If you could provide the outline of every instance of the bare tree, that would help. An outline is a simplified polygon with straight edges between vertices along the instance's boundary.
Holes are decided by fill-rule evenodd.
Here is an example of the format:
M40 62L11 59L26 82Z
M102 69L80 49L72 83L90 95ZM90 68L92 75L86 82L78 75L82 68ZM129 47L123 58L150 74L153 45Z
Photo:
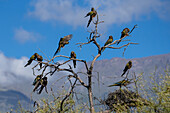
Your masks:
M95 25L95 29L89 33L88 41L83 43L77 43L77 45L81 48L83 45L92 43L96 46L98 51L96 55L93 59L89 66L88 65L86 61L86 60L79 59L68 57L70 56L59 55L52 57L54 58L48 59L46 56L46 61L41 61L35 60L39 63L33 67L33 75L37 75L35 73L35 69L38 65L42 63L44 65L37 71L41 71L42 72L41 74L45 77L51 75L51 76L55 74L53 73L64 72L68 72L70 73L66 76L64 77L67 77L70 84L70 89L66 95L64 97L61 102L61 104L59 112L62 112L63 110L63 105L65 101L74 91L75 85L79 83L77 83L78 80L80 84L87 89L88 93L89 102L90 106L89 105L90 111L92 113L94 113L95 112L93 100L92 80L93 76L92 77L93 72L93 68L96 61L102 54L102 51L107 48L114 49L118 49L125 48L123 54L128 46L132 44L139 44L137 43L130 42L130 40L123 40L126 36L118 40L115 40L111 43L104 46L99 45L99 44L96 39L101 37L101 34L98 33L98 24L105 22L103 21L99 21L99 18L97 13L96 18L96 20L93 20L93 24ZM72 68L73 67L68 64L68 62L72 61L72 60L83 63L87 72L85 73L87 76L87 83L84 81L82 79L79 75L83 73L79 72L75 72ZM67 60L61 63L57 62L58 63L54 62L54 59L59 57L66 58ZM116 45L118 41L122 40L121 41L127 41L128 43L118 47L114 47L114 45ZM135 25L133 29L129 32L131 33L134 29L137 26ZM66 68L62 68L63 65L68 65ZM71 78L73 78L75 79L73 83L72 84ZM50 70L46 69L50 66Z

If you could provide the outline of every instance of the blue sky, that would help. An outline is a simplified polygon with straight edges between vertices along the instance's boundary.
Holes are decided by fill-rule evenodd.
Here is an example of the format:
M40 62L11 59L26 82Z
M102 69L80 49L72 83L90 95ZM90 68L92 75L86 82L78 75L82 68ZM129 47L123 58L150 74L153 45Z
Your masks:
M114 40L120 39L121 31L126 27L132 29L135 24L138 24L138 28L135 29L131 35L133 36L126 39L131 39L132 43L133 42L141 43L138 45L130 45L127 49L124 57L122 55L123 49L118 50L106 49L100 59L109 59L113 57L136 58L149 56L170 53L170 35L169 31L170 25L170 1L168 0L110 0L86 0L82 1L78 0L19 0L0 0L0 35L1 39L0 44L0 52L4 54L7 58L15 58L19 59L24 56L29 57L36 52L42 54L39 50L39 47L48 57L52 57L58 46L58 42L61 37L71 34L73 34L73 37L69 44L64 47L59 54L67 55L68 56L72 50L76 52L78 59L85 59L88 61L92 60L93 56L97 54L96 47L92 44L83 46L82 50L74 44L81 42L85 42L87 41L86 37L90 34L87 32L95 27L92 23L88 29L86 27L89 18L84 18L85 14L90 10L92 6L97 9L100 19L105 21L105 23L99 25L98 27L100 33L103 34L98 41L103 46L106 40L107 40L109 35L113 35ZM125 42L120 44L121 47Z

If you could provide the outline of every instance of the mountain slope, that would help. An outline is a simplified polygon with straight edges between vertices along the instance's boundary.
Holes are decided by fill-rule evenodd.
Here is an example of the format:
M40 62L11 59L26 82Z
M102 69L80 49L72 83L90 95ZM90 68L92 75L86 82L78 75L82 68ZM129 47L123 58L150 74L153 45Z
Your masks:
M107 86L116 82L123 79L119 76L121 75L126 64L129 60L132 60L133 65L129 72L129 76L130 76L135 72L138 76L138 74L143 73L144 76L147 80L148 75L149 75L154 72L156 67L156 72L160 73L164 73L164 70L166 67L170 69L170 54L163 54L165 55L149 56L151 57L139 58L130 59L118 58L114 58L106 60L98 60L95 62L93 74L93 92L95 96L101 97L105 94L107 95L108 93L113 91L114 90L119 88L117 87L110 87L112 88L107 87ZM6 88L15 90L21 92L29 97L30 97L31 94L34 100L38 100L43 97L48 97L48 94L47 94L43 91L41 95L38 95L35 93L32 94L32 88L33 90L32 81L35 79L30 80L20 78L16 78L21 82L15 82L15 84L8 85ZM0 107L3 108L3 106L7 105L12 105L12 104L16 105L16 103L19 99L17 98L19 97L28 103L30 102L28 98L16 92L9 91L7 92L3 92L3 96L5 93L5 97L1 96L2 92L0 94ZM49 79L47 87L50 95L50 90L51 84L52 84L61 77L63 77L64 73L57 73L52 76L47 77L49 78ZM62 91L62 86L67 79L67 78L56 82L53 88L56 94ZM78 64L78 68L76 68L77 71L81 71L86 73L86 71L84 67L84 64L80 63L82 64ZM85 88L81 87L77 87L77 91L80 92L87 93ZM79 76L86 82L86 77L88 76L81 75L83 76ZM97 73L98 71L99 75L98 77ZM15 94L15 100L13 97ZM15 102L12 100L13 98ZM4 103L3 105L1 104Z
M0 111L2 112L6 112L11 110L12 108L13 110L17 109L18 104L19 100L21 104L24 108L28 108L29 103L31 102L29 98L27 96L20 92L13 90L1 90L0 93Z

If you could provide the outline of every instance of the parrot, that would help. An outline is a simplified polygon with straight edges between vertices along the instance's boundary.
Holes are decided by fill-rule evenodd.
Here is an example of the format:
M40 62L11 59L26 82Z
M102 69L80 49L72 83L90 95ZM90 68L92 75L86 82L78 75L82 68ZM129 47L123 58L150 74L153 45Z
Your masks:
M71 40L72 36L72 34L66 36L62 38L61 37L59 43L58 48L53 57L59 52L60 52L61 46L62 48L67 44L69 44L69 40Z
M35 86L33 90L34 93L41 84L42 79L39 79L41 80L36 81L35 85L33 86ZM34 85L34 82L33 83Z
M93 18L97 15L97 11L92 7L90 13L89 11L85 17L90 16L90 18L88 22L87 27L89 26Z
M43 57L41 55L37 54L37 61L43 61ZM42 63L40 63L40 70L42 66Z
M120 88L123 86L125 86L131 83L129 80L124 80L120 81L116 83L112 84L114 85L109 85L108 87L116 86L120 86Z
M129 28L124 28L122 32L121 31L121 35L120 39L121 39L126 36L129 36L129 32L130 32ZM121 41L121 40L116 44L118 45Z
M105 46L113 42L113 36L110 35L109 38L104 45ZM105 48L102 47L101 50L102 48L102 52L103 52Z
M127 71L129 69L132 67L132 61L129 61L126 65L123 71L123 75L122 73L121 78Z
M42 75L37 75L35 79L34 80L32 85L34 85L35 86L38 81L40 81L43 75L41 74Z
M47 80L47 77L43 77L45 78L42 78L40 90L39 90L38 94L41 94L42 91L45 86L46 93L47 92L48 94L47 89L46 87L48 82Z
M70 58L72 58L76 59L76 55L74 51L72 51L70 55ZM73 60L73 63L75 69L76 67L76 60Z
M32 61L36 59L37 58L37 54L36 56L37 53L34 53L30 58L28 61L28 63L23 67L26 67L32 63Z

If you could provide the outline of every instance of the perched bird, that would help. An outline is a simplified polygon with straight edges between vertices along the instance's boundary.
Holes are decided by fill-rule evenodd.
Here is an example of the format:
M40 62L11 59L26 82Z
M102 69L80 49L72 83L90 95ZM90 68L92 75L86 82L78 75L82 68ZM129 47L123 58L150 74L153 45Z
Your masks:
M48 82L47 80L47 77L43 77L45 78L42 78L40 90L39 90L38 94L41 94L42 91L45 86L46 93L47 92L48 94L47 89L46 87Z
M70 57L76 59L76 55L74 51L72 51L70 55ZM76 60L73 60L73 63L75 69L76 67Z
M38 53L34 53L30 58L27 63L24 67L26 67L32 63L32 61L36 59L37 58L36 54Z
M88 22L87 27L89 26L93 18L97 15L97 11L92 7L90 13L89 11L85 17L90 16L90 18Z
M43 79L41 79L37 81L36 82L34 86L34 87L33 91L34 93L41 84L41 80Z
M60 52L61 46L62 48L67 44L69 44L69 40L71 40L72 36L72 34L66 36L62 38L61 37L58 45L58 48L53 57L59 52Z
M42 75L37 75L33 82L34 87L38 81L40 81L43 75L41 74Z
M109 38L104 45L105 46L113 42L113 36L110 35ZM105 48L102 47L101 50L102 48L102 52L103 52Z
M117 44L117 45L121 42L122 38L126 36L129 36L129 32L130 32L129 28L125 28L124 30L123 28L123 32L122 30L120 40Z
M126 86L131 83L129 80L124 80L120 81L112 85L107 86L109 87L116 86L120 86L121 89L122 86Z
M37 54L36 53L37 57L37 61L43 61L43 57L41 55ZM40 63L40 70L42 66L42 63Z
M123 71L123 75L122 73L121 78L127 71L129 69L132 67L132 61L129 61L126 65Z

